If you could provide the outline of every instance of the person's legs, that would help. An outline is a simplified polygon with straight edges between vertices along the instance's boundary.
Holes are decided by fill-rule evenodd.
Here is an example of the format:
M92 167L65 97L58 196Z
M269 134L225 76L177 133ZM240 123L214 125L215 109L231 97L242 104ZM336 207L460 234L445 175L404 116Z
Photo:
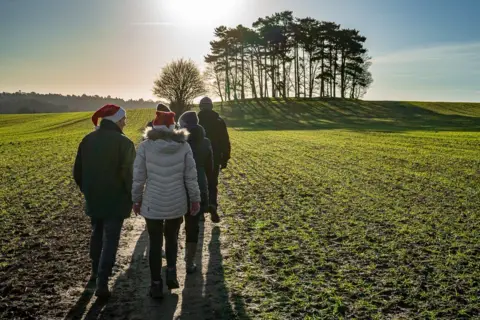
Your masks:
M92 269L91 274L91 280L95 280L98 274L99 263L103 245L102 241L103 237L103 220L101 219L91 218L91 225L92 227L90 243L90 256Z
M114 267L123 221L123 219L103 219L103 246L100 258L98 275L97 282L97 290L96 294L103 297L109 295L108 286L108 280L112 273L113 265Z
M198 240L199 230L199 223L200 217L203 213L202 209L197 215L193 216L188 213L185 216L186 245L186 257L185 255L186 269L187 273L192 273L196 271L195 258Z
M217 204L218 188L218 181L220 170L220 166L216 164L214 164L213 172L212 177L212 181L208 180L209 196L209 205L217 207L218 203Z
M209 189L209 211L211 215L212 222L216 223L220 222L220 218L217 211L218 203L217 196L218 198L218 181L220 170L220 166L215 164L214 167L212 181L209 181L208 185Z
M162 260L163 235L164 231L164 224L163 220L158 220L146 219L146 223L149 236L149 243L150 247L149 254L149 262L151 274L151 278L150 297L158 299L163 297L163 285L161 276Z
M161 281L162 255L163 238L164 224L164 220L158 220L146 219L147 228L149 235L149 243L150 247L149 252L149 260L151 275L151 281Z
M198 241L199 229L199 218L201 214L200 215L200 211L197 215L193 216L189 214L189 213L185 215L185 222L186 242L189 243L197 243Z
M167 285L169 289L174 289L179 287L178 281L176 275L176 263L178 251L178 236L180 227L183 221L183 217L179 217L181 218L166 220L165 223L165 234L167 266Z

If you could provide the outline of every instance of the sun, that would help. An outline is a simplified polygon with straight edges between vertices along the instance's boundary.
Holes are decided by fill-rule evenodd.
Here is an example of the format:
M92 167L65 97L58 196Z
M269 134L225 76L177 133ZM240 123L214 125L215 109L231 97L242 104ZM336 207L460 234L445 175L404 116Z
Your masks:
M230 17L234 12L234 8L238 0L161 0L163 10L165 10L166 16L174 22L179 22L185 24L192 25L207 24L218 19L220 17L224 19Z

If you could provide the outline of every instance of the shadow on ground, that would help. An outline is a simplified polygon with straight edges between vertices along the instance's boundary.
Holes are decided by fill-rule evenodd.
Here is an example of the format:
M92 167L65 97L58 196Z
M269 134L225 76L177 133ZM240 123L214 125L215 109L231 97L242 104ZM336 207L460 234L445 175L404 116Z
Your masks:
M142 232L135 246L130 264L125 272L118 277L112 289L112 297L107 301L102 302L94 297L94 284L90 283L86 286L84 292L75 305L69 312L66 319L157 319L163 320L178 319L249 319L246 315L245 306L242 298L238 296L232 300L229 296L229 291L225 279L220 237L221 232L219 227L207 228L201 222L196 261L199 270L194 274L185 276L183 257L179 252L178 258L180 283L183 287L170 293L164 288L165 298L159 301L152 299L147 295L150 283L150 275L148 263L148 234L146 230ZM208 250L204 250L204 242L208 242ZM180 241L185 241L183 236Z
M466 104L431 103L427 104L410 102L366 101L342 99L297 99L293 100L273 99L258 99L225 104L221 112L227 121L229 126L245 130L296 130L345 129L363 131L412 131L416 130L429 131L480 131L480 105Z
M182 311L179 319L186 319L190 320L199 319L250 319L246 313L244 301L241 297L237 296L234 298L230 298L228 288L225 282L225 274L223 264L223 258L221 252L221 239L220 241L221 230L217 225L211 229L210 241L208 245L208 264L206 274L196 273L192 275L187 275L185 282L185 286L182 293ZM197 260L197 264L200 270L202 261L200 254ZM199 252L204 241L200 241L198 248ZM203 235L204 229L202 224L200 233ZM197 289L202 288L202 290Z

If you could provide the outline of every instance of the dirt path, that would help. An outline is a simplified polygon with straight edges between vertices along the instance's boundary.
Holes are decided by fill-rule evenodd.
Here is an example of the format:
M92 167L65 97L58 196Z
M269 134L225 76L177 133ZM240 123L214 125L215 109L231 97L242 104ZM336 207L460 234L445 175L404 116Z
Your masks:
M223 257L227 251L222 246L221 225L213 225L207 214L206 221L201 223L197 255L197 265L199 269L195 274L186 276L184 258L184 246L185 240L183 224L179 242L179 253L177 261L177 270L181 288L170 292L164 287L165 299L158 301L151 299L148 295L150 280L148 261L148 236L143 218L139 217L127 220L121 242L113 278L110 283L112 290L112 296L107 303L101 303L93 296L94 290L94 285L88 285L84 288L72 288L67 296L73 306L65 319L155 319L159 320L168 319L231 319L240 318L237 312L243 313L243 304L231 303L229 295L225 282L223 268Z

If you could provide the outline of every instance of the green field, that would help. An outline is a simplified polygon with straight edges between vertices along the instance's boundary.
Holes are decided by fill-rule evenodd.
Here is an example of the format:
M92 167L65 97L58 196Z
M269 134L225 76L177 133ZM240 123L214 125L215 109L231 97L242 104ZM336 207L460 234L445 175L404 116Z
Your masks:
M232 142L232 159L221 180L221 208L225 213L228 255L223 257L227 284L240 318L263 319L467 319L478 316L480 307L480 104L329 101L298 100L294 101L266 100L224 105L221 111L228 123ZM0 317L28 317L38 312L53 316L61 316L62 312L52 313L59 295L71 285L82 281L88 275L88 220L83 216L81 196L70 177L77 144L92 128L88 113L42 115L0 115L0 171L0 231L2 244L0 259L0 291L5 299L0 300ZM138 142L141 128L152 115L150 110L129 111L127 135Z

